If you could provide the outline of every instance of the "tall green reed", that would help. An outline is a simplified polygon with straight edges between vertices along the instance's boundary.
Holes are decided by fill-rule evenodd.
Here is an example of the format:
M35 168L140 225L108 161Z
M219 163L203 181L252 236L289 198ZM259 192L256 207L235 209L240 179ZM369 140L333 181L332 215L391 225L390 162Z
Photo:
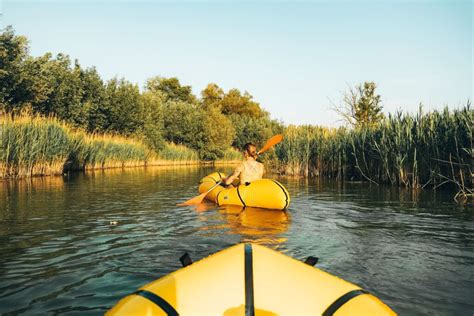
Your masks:
M420 109L416 115L397 113L389 116L376 125L351 129L343 128L336 129L313 126L287 126L284 143L276 149L278 160L274 162L281 173L293 175L320 175L355 180L365 180L375 183L389 183L407 187L437 186L450 182L462 182L472 188L473 140L474 113L469 104L463 108L451 111L447 109L425 113Z
M23 115L13 117L9 115L1 115L0 120L0 178L59 174L72 169L79 169L119 167L139 165L144 165L152 155L149 149L140 141L112 135L92 135L80 130L75 130L53 117L46 118L37 116Z

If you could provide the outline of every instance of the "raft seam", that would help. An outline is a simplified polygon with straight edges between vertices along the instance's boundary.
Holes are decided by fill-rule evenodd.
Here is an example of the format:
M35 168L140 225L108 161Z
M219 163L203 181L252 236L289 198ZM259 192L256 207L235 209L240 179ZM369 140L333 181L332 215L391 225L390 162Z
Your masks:
M165 312L169 316L179 316L178 312L174 309L174 307L161 297L154 293L146 290L139 290L133 293L134 294L140 296L152 302Z
M331 304L322 314L322 316L332 316L336 311L350 300L358 296L365 294L369 294L370 293L362 289L357 289L359 290L355 290L348 292L340 297Z

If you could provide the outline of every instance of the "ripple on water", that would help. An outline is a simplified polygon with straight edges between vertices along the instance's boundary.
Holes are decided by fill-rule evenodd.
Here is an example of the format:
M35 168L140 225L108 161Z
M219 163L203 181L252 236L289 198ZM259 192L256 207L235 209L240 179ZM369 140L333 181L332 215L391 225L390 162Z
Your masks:
M0 313L33 315L44 314L79 315L102 314L119 299L143 285L180 267L179 257L187 251L195 261L239 242L252 242L262 244L286 253L298 259L304 259L310 255L320 257L318 267L363 287L380 297L401 314L469 314L474 308L471 297L474 292L474 210L453 206L451 197L429 192L415 196L406 192L359 184L343 184L282 178L292 196L292 205L287 212L224 208L209 204L199 207L180 207L175 204L195 195L198 180L211 170L206 168L156 169L150 168L70 176L62 185L39 181L35 190L24 192L21 186L9 190L8 205L0 205Z

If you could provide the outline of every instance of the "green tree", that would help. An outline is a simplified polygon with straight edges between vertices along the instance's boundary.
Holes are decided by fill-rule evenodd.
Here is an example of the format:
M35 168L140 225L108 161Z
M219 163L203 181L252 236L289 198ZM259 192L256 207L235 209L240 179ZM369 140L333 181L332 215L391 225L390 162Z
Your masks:
M253 98L247 91L242 95L238 89L230 89L224 96L221 102L222 103L221 108L223 114L228 115L234 114L245 115L254 118L259 118L268 115L268 113L261 109L260 105L252 100Z
M29 56L26 58L23 64L23 70L22 74L23 80L29 82L29 92L31 96L29 101L23 105L25 107L29 107L36 108L40 104L46 102L52 92L53 87L50 83L50 77L47 71L46 72L47 65L51 58L51 54L48 53L44 55L36 58Z
M167 141L177 144L181 144L195 148L200 148L204 145L200 143L204 137L203 135L204 131L202 127L203 115L203 111L197 107L181 101L172 101L166 103L163 108L164 136Z
M267 117L254 118L247 116L235 114L229 116L236 132L236 134L232 146L241 149L242 149L246 142L254 142L260 147L271 137L276 134L283 132L283 124L275 120L271 120Z
M376 84L373 82L366 82L362 85L359 85L354 88L350 88L348 93L343 96L343 104L339 107L335 107L336 112L340 114L346 122L356 127L363 127L372 125L378 123L384 116L382 112L381 97L375 92L376 88Z
M37 86L42 86L41 90L47 94L45 98L37 99L32 105L35 112L47 115L54 114L59 118L70 123L75 126L82 127L86 127L88 118L88 109L84 107L82 101L84 92L80 78L81 68L77 61L72 67L69 56L62 54L58 54L56 59L50 59L51 55L47 54L40 58L36 59L33 63L37 66L31 74L34 75L38 70L41 75L38 78Z
M253 97L247 92L243 94L237 89L232 89L225 93L217 84L211 83L201 92L202 99L201 102L203 108L207 111L214 109L219 110L227 117L234 128L234 138L232 143L233 147L242 148L244 144L250 141L255 142L261 146L268 138L277 133L282 131L283 127L280 122L270 119L269 113L263 110L257 102L253 101Z
M108 107L103 110L107 118L106 126L106 131L118 133L126 136L130 136L139 133L143 130L143 120L144 116L143 105L139 89L137 85L129 82L124 79L119 79L115 78L108 81L106 88L107 99L106 106Z
M28 56L28 43L26 38L22 36L16 36L12 28L9 26L3 30L0 36L0 110L9 112L19 110L30 103L34 97L31 88L32 82L25 77L24 62Z
M203 124L204 136L203 147L197 149L200 155L200 158L206 160L215 160L223 157L225 150L231 146L235 136L235 130L230 119L223 115L218 108L211 108L203 112L204 114Z
M142 133L144 137L145 141L150 147L156 151L163 149L165 145L164 134L164 124L163 105L163 101L160 96L150 92L144 92L141 97L142 98L144 114L143 127Z
M166 78L158 76L147 80L145 87L146 90L149 91L162 94L164 98L164 101L179 101L186 102L194 104L197 100L195 96L192 94L192 90L191 86L182 86L177 78Z
M83 91L81 102L83 104L84 108L88 110L87 125L84 127L90 132L103 132L107 119L106 112L102 111L106 106L107 100L106 88L96 69L94 67L80 70L80 79Z
M202 100L201 98L202 105L205 109L216 108L220 110L221 110L222 106L222 101L224 97L224 92L217 84L213 83L209 83L206 87L201 93Z
M225 151L232 143L235 133L231 121L216 108L205 110L195 105L191 105L185 102L169 102L164 105L163 119L164 135L166 140L177 144L182 144L198 151L201 159L208 160L214 160L222 157Z

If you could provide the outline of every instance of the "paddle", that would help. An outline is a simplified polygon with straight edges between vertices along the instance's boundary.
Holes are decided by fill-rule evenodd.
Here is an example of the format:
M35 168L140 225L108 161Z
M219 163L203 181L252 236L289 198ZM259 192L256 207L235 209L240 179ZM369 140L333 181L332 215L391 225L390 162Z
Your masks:
M207 191L197 196L192 198L189 200L182 203L178 204L178 206L183 206L198 205L202 203L202 202L210 191L211 191L216 187L221 184L222 181L219 181L214 185Z
M277 134L268 140L264 146L256 153L260 155L275 145L281 142L283 138L283 135L281 134Z
M216 187L222 183L222 179L210 188L210 189L203 193L186 201L182 203L178 204L178 206L184 206L197 205L201 204L209 192L210 192ZM278 134L269 139L259 152L257 152L257 154L261 154L277 144L282 141L284 135Z

